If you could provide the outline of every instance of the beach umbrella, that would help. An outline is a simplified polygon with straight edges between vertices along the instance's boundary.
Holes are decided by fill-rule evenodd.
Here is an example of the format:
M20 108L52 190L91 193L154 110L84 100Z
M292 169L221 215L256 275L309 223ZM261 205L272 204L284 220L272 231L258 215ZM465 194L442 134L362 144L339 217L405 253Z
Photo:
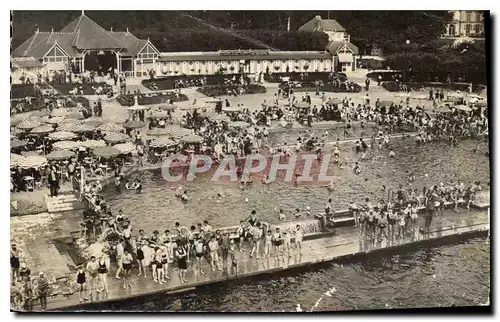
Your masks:
M486 107L487 105L487 101L480 101L474 104L474 105L478 107Z
M55 130L54 129L51 125L44 124L44 125L39 126L35 128L30 131L31 134L44 134L49 133Z
M73 139L77 137L74 133L70 132L63 131L60 131L56 132L50 133L48 137L53 140L58 140L56 141L63 140L69 140Z
M230 121L230 119L227 115L223 114L212 114L208 115L208 118L213 121L220 122L226 121Z
M122 153L117 149L113 147L107 146L103 146L105 147L97 147L93 149L93 154L96 156L105 158L109 158L117 156Z
M84 119L84 117L82 113L80 112L75 112L71 113L65 116L66 119L69 119L80 120Z
M122 154L126 154L131 153L136 150L136 147L130 142L126 142L128 143L122 143L114 145L113 148L117 149Z
M165 128L166 131L168 136L175 138L181 138L189 135L194 134L192 130L180 127L181 126L172 125Z
M465 105L455 105L454 108L457 108L455 109L463 111L468 112L472 110L471 108Z
M250 124L246 122L241 121L238 121L234 122L230 122L229 125L230 127L239 128L246 128L250 126Z
M177 106L173 104L170 104L166 105L161 105L160 108L161 110L168 111L172 111L176 109L177 107Z
M472 93L468 94L468 97L473 98L479 99L483 99L483 97L475 93Z
M202 143L204 139L201 136L193 134L191 134L186 136L185 136L181 138L182 141L186 143Z
M53 124L61 124L68 121L64 116L56 116L58 117L53 117L48 119L46 122L46 123Z
M122 126L118 124L109 122L110 123L105 123L98 127L97 129L104 132L121 132L125 131L125 128Z
M298 102L294 104L294 107L300 109L305 108L309 108L310 106L310 104L306 102L302 101L300 102Z
M106 145L105 141L101 140L86 140L80 142L80 146L82 146L86 148L90 148L92 149L100 147L106 147Z
M152 141L150 144L151 147L168 147L176 144L174 141L169 138L165 136L161 136L163 137L159 137Z
M212 99L214 100L206 101L206 103L221 103L222 101L222 99Z
M60 108L52 110L51 115L52 117L61 116L65 116L69 115L73 113L81 113L79 108Z
M413 99L422 100L422 99L426 99L429 97L425 94L419 93L421 94L416 94L410 97Z
M11 153L10 156L10 165L11 167L15 167L15 166L19 165L24 158L22 155Z
M24 141L20 140L16 138L12 138L10 142L10 146L12 150L12 148L17 148L24 147L27 143Z
M34 120L26 120L20 123L16 126L18 129L29 130L33 129L41 125L42 125L41 122Z
M73 141L57 141L59 142L54 142L53 145L52 144L54 150L71 150L78 149L81 145L82 147L82 143L81 141L77 142Z
M169 129L163 128L154 128L150 130L149 130L147 134L149 136L159 136L170 135Z
M172 116L166 111L158 111L160 112L156 112L149 116L149 118L154 119L164 119L169 118Z
M78 124L74 124L74 126L72 130L70 131L78 133L94 131L96 128L96 126L90 124L80 123L76 123Z
M99 117L91 117L84 120L83 121L84 124L88 124L94 126L94 127L98 127L103 124L105 123L103 119Z
M133 105L135 106L127 107L128 112L129 111L140 111L145 110L149 108L149 106L139 105Z
M30 118L32 113L33 112L23 112L25 113L21 113L13 115L12 115L10 120L11 124L11 126L15 126L23 121L24 121Z
M38 168L47 165L47 160L44 156L36 155L29 155L20 160L19 165L20 167L25 169L34 168Z
M141 128L145 126L147 124L143 123L145 122L134 120L126 122L123 126L126 128L133 129Z
M231 106L227 107L223 107L222 110L222 111L227 112L233 113L237 112L241 112L241 109L237 107Z
M465 95L459 91L455 92L451 92L447 94L449 95L446 96L451 97L461 98Z
M379 103L378 103L380 107L385 106L391 106L393 103L393 101L390 101L387 100L383 101L379 101Z
M111 132L105 132L104 139L107 142L112 143L116 143L125 142L130 140L130 137L127 135L123 133Z
M44 110L39 110L32 112L31 116L34 117L42 117L49 116L50 114L47 109L42 109Z
M342 103L342 101L341 100L336 98L333 98L329 100L328 99L327 104L332 105L337 105Z
M54 151L47 155L46 156L47 159L50 160L65 160L71 158L75 156L75 153L72 152L67 150L56 150L58 151Z

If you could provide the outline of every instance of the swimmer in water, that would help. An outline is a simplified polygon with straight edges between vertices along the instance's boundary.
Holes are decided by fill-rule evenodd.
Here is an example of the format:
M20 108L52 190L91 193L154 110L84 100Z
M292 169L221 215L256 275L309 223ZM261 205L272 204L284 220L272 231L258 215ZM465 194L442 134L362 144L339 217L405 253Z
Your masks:
M357 175L359 175L361 172L358 162L356 162L354 168L353 167L353 172Z
M334 191L334 185L333 181L330 181L330 182L327 187L327 191L330 193L333 193Z
M283 209L279 209L279 220L281 221L285 221L286 219L286 215L285 217L284 211Z
M184 190L180 198L182 201L182 202L186 203L189 199L189 198L187 194L187 190Z
M394 158L395 156L395 152L391 149L389 153L389 158Z

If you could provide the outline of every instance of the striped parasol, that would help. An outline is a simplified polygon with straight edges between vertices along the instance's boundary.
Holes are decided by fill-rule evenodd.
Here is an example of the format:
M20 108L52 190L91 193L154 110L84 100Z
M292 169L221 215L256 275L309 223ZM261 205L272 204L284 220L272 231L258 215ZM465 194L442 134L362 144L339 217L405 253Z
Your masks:
M36 120L26 120L22 122L18 124L17 124L16 128L26 130L30 130L42 125L42 123Z
M53 117L48 119L46 122L46 123L53 124L61 124L68 121L67 120L64 116L56 116L58 117Z
M471 108L465 105L456 105L452 107L457 108L455 109L459 110L463 111L468 112L472 110Z
M24 158L22 155L11 153L10 156L10 166L13 167L18 166Z
M300 109L306 108L310 108L311 106L312 105L306 102L302 101L300 102L298 102L294 104L294 107Z
M51 112L51 116L54 117L59 116L63 116L65 117L73 113L81 113L79 108L57 108L59 109L55 109Z
M384 101L380 101L378 102L378 106L382 107L385 106L387 107L392 105L393 103L393 101L390 101L386 100Z
M33 168L39 168L44 166L48 163L46 158L44 156L36 155L25 156L19 163L19 167L26 169Z
M46 156L47 159L50 160L64 160L69 159L75 156L75 153L72 152L67 150L56 150L58 151L54 151L47 155Z
M56 150L73 150L78 149L81 145L82 147L82 143L81 141L77 142L73 141L58 141L53 144L53 148Z
M12 138L10 142L10 146L12 150L12 148L17 148L24 147L27 143L24 141L20 140L16 138Z
M94 149L93 150L93 154L96 156L105 158L109 158L117 156L122 153L119 150L113 147L107 146L103 146L105 147L97 147Z
M222 110L222 111L227 112L233 113L237 112L241 112L241 109L237 107L231 106L227 107L223 107Z
M127 107L127 110L130 111L140 111L145 110L149 108L149 106L141 105L135 105L133 106Z
M199 135L191 134L192 135L188 135L181 138L181 142L182 141L186 143L202 143L204 139L200 136Z
M227 115L223 114L210 114L209 116L208 114L208 118L213 121L219 122L230 121L230 119Z
M122 126L118 124L114 123L105 123L103 124L97 128L99 130L105 132L124 132L125 130L126 129Z
M125 142L130 140L130 137L127 135L123 133L111 132L105 132L104 135L104 140L107 142L112 143L116 143Z
M160 112L156 112L149 116L149 118L154 119L158 119L169 118L172 116L166 111L158 111Z
M75 113L71 113L67 115L66 114L66 119L72 119L79 120L83 120L84 118L83 114L80 112L73 112Z
M157 148L158 147L168 147L176 144L174 141L169 138L165 136L163 136L157 138L150 143L150 146L153 147Z
M114 148L120 151L121 154L126 154L131 153L136 150L136 147L130 142L125 142L127 143L122 143L114 145L113 148Z
M188 129L180 127L181 126L172 125L170 126L168 126L164 129L167 133L167 135L173 138L181 138L188 135L194 134L193 130Z
M41 117L48 116L51 114L46 110L48 109L42 109L44 110L39 110L32 112L31 116L34 117Z
M77 133L88 132L94 131L96 127L92 125L79 122L77 123L70 123L67 125L71 125L68 128L69 131Z
M474 105L478 107L486 107L487 105L487 101L480 101L474 104Z
M133 129L141 128L147 125L144 122L135 120L134 120L126 122L123 126L126 128Z
M327 104L332 105L337 105L342 103L342 101L341 100L336 98L333 98L329 100L328 99Z
M45 124L40 126L39 126L35 128L30 131L31 134L44 134L49 133L54 131L54 129L51 125Z
M56 132L50 133L48 137L53 140L57 141L62 140L69 140L73 139L77 137L73 132L60 131Z
M15 126L25 120L29 119L32 113L33 112L26 112L17 114L11 116L10 120L11 126Z
M82 146L86 148L90 148L92 149L100 147L106 147L106 145L105 141L101 140L87 140L80 142L80 146Z

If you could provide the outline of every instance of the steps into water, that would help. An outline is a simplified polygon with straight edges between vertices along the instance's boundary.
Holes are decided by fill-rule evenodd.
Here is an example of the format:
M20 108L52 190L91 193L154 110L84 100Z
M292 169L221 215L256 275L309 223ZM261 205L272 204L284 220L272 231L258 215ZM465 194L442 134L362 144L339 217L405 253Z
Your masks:
M67 211L84 209L85 207L84 203L77 198L73 193L68 194L62 194L55 197L46 196L45 198L48 212L51 213L62 212Z

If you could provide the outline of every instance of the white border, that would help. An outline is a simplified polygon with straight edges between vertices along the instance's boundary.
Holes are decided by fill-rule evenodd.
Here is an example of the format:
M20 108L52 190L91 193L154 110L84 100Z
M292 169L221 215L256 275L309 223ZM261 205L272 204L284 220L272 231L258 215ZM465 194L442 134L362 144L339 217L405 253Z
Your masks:
M2 50L1 55L5 56L1 61L2 77L0 78L4 104L1 110L2 115L0 121L4 125L0 127L4 133L0 137L4 147L0 166L6 174L10 156L6 153L9 142L10 117L8 112L10 84L7 75L11 74L6 61L10 61L10 35L6 27L11 18L8 12L14 4L17 10L59 10L64 9L81 10L82 5L88 10L112 10L116 9L125 10L198 10L202 9L213 10L309 10L324 10L328 9L336 10L460 10L492 10L492 14L498 13L498 1L475 0L471 1L458 0L450 1L420 0L415 2L401 1L372 1L362 0L346 2L342 1L327 1L323 0L311 2L273 1L256 0L248 1L219 1L215 3L207 1L144 1L139 3L121 0L116 2L97 0L91 0L70 3L59 1L50 3L46 1L33 1L12 2L4 1L0 3L4 29L2 29ZM9 321L18 317L9 313L9 278L7 259L9 243L6 237L2 243L5 264L0 266L1 286L0 312ZM291 316L269 316L273 318L288 319L297 318L308 320L319 319L332 319L336 321L357 320L364 320L401 319L401 317L377 316L346 317L322 315L316 316ZM0 185L3 210L2 215L2 236L10 236L9 228L9 204L10 196L7 183ZM127 319L139 319L135 316L92 316L93 321L105 321ZM66 315L58 316L54 315L44 316L45 320L55 318L68 320L85 319L85 314L78 316L74 315L70 316ZM222 316L206 316L215 319L238 319L243 318L255 320L264 318L261 316L233 316L228 317ZM157 316L147 315L146 319L166 319L174 321L182 318L178 316ZM497 135L500 129L492 124L491 128L495 127L495 146L498 150L500 144ZM439 319L437 317L424 316L416 318L427 322ZM28 321L40 319L42 317L25 316L21 317ZM494 125L499 124L500 112L496 111ZM440 320L458 319L456 316L441 316ZM203 316L190 316L190 320L201 320ZM495 91L489 89L490 93L500 93L498 82ZM495 194L496 200L500 200L500 188ZM496 232L500 221L496 220ZM495 75L498 68L498 62L495 69ZM497 51L494 58L498 58ZM469 319L473 317L463 316Z

